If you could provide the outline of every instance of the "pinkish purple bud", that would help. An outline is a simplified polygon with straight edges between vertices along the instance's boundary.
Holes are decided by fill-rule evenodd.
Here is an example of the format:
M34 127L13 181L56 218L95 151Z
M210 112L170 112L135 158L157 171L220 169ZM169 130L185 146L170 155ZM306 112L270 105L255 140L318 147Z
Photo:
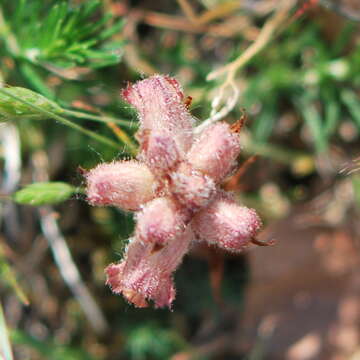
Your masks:
M138 307L143 307L147 306L146 300L153 300L156 307L170 307L175 297L175 290L173 285L172 274L177 268L188 249L193 237L192 231L188 228L161 248L157 249L152 243L145 243L137 239L135 239L129 244L125 259L119 265L112 264L106 269L107 277L107 282L115 293L122 293L124 297Z
M195 215L191 224L194 231L200 238L212 244L215 244L227 250L237 252L243 250L257 233L262 225L259 217L254 209L250 209L244 206L240 206L226 197L221 196L213 201L209 206Z
M140 159L144 161L153 172L156 175L161 175L168 172L173 170L177 166L181 159L180 153L175 141L171 135L162 133L150 132L149 133L146 140L143 144Z
M141 129L148 129L162 132L165 131L170 132L181 150L187 151L190 147L192 142L192 132L193 120L183 101L183 94L179 83L174 79L166 76L158 75L152 76L127 87L122 94L125 100L135 107L138 111L141 125Z
M137 222L134 237L128 244L123 260L118 264L112 264L106 269L107 283L115 293L121 294L131 303L138 307L147 307L149 299L154 301L155 307L170 307L175 297L175 290L173 282L173 273L181 262L196 234L198 238L234 252L243 250L250 242L266 245L254 239L261 226L261 222L255 210L237 205L231 194L221 191L217 186L230 172L240 151L239 139L236 132L241 128L241 120L234 129L225 123L218 123L207 127L193 143L193 120L186 107L183 94L178 81L169 77L156 75L129 86L123 93L123 97L137 109L141 125L137 135L140 145L139 161L116 162L108 164L101 164L86 174L88 200L95 205L113 205L128 210L138 211L135 218Z
M224 122L219 122L206 128L196 140L188 154L188 160L194 167L196 169L203 172L214 179L217 183L229 174L240 151L240 146L238 134L230 130L230 125Z
M100 164L86 174L87 186L87 198L92 205L108 205L117 206L125 210L138 210L141 205L151 200L155 197L154 188L154 178L151 172L145 165L135 161L119 161L117 162Z
M142 308L147 307L147 303L143 295L129 288L129 289L124 288L123 284L124 268L127 262L124 261L118 264L110 264L106 269L107 279L106 283L111 286L113 293L122 293L125 299L132 303L137 307Z
M184 164L177 171L171 174L171 181L170 188L172 193L181 204L188 210L195 211L207 205L216 192L216 187L214 181L209 177L199 172Z
M137 214L137 224L135 233L136 238L146 242L150 242L162 246L176 237L180 233L184 232L185 226L182 215L180 213L175 207L174 203L168 198L157 198L145 205L142 211Z

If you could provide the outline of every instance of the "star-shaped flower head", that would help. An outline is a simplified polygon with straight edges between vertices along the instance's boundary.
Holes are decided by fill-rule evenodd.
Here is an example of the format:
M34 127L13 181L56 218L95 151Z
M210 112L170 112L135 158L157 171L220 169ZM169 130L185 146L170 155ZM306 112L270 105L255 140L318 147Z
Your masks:
M261 221L255 210L237 204L232 195L220 189L219 185L234 169L240 150L238 133L227 123L221 122L210 125L199 135L194 134L194 121L185 104L182 89L176 80L166 76L156 75L126 87L122 94L125 100L138 110L140 126L137 136L141 148L137 160L119 161L99 165L86 174L88 200L93 205L110 205L135 212L136 226L134 236L129 241L124 257L120 263L111 265L106 269L107 282L115 293L121 294L138 308L148 306L148 300L153 300L155 307L170 307L175 297L175 288L173 282L173 274L194 241L204 241L232 252L239 252L245 249L256 235L261 226Z

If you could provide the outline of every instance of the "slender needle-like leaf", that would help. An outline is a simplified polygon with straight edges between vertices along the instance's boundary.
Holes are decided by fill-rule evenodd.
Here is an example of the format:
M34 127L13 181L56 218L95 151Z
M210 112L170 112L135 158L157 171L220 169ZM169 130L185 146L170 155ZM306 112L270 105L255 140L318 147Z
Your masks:
M111 117L107 116L90 114L82 112L71 110L63 109L64 113L64 114L78 118L82 119L86 119L100 122L109 123L109 122L124 126L130 128L136 127L137 123L136 122L118 119Z
M102 143L112 147L116 149L120 149L120 145L115 142L114 141L96 133L81 126L72 122L64 117L50 111L43 109L38 106L34 105L29 102L18 97L14 95L2 88L0 89L0 93L4 94L28 106L33 109L38 111L38 112L46 115L50 118L52 118L67 126L84 134Z

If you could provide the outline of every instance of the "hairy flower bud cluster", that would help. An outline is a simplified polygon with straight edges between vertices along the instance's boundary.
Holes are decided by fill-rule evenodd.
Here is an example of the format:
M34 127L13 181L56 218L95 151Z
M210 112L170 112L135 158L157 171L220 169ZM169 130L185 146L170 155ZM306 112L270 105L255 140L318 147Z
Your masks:
M173 274L194 240L199 239L233 252L238 252L247 247L261 227L261 221L255 210L237 204L231 195L220 189L219 185L233 170L240 148L238 135L227 123L219 122L209 126L196 137L193 131L194 122L184 103L184 98L180 85L175 79L160 75L156 75L128 86L122 93L125 100L138 110L140 125L137 135L140 145L140 153L137 160L112 162L99 165L86 174L88 201L94 205L110 205L136 212L136 226L134 237L130 240L123 260L118 264L112 264L106 269L107 282L115 293L120 293L130 302L140 308L148 305L147 300L153 300L156 307L170 307L175 297Z

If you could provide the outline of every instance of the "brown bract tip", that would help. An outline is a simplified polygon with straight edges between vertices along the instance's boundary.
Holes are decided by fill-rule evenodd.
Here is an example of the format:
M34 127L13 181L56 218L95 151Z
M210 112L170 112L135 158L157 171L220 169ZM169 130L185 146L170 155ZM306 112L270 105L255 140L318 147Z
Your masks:
M256 245L261 246L272 246L276 243L275 239L272 239L268 241L261 241L255 238L251 238L251 242Z
M244 125L248 118L248 116L245 109L243 108L241 109L242 113L242 114L239 120L238 120L234 123L231 125L230 130L235 133L239 133Z

